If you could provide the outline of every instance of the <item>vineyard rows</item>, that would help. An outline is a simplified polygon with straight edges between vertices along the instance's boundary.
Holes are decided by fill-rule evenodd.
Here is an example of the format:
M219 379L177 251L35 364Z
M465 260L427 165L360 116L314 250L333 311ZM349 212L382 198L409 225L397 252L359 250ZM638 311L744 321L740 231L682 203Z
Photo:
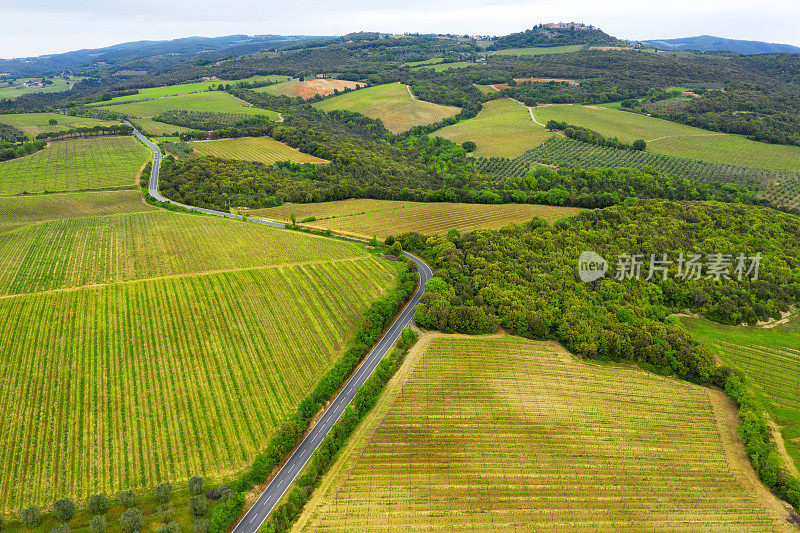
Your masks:
M237 224L224 220L159 211L99 217L52 220L19 228L0 234L0 262L5 266L0 272L0 295L14 294L162 276L323 260L335 260L367 255L356 247L322 238L310 238L304 235L248 224Z
M315 507L306 510L303 531L508 531L575 530L764 531L785 528L780 517L769 513L729 466L707 394L702 388L628 368L582 363L551 343L538 343L506 337L499 339L434 338L425 354L386 412L376 414L380 422L361 447L346 455L356 462L342 465Z
M138 170L148 161L150 156L146 148L133 137L110 136L95 138L84 138L50 142L47 148L28 156L7 161L0 163L0 195L14 195L24 193L74 191L78 190L114 187L133 187Z
M258 137L256 138L243 138L196 142L191 144L194 149L193 154L199 156L212 156L218 158L260 162L270 164L280 161L290 161L300 163L325 163L326 160L303 153L283 143L268 137Z
M532 149L516 159L495 158L482 160L476 159L476 170L500 178L523 176L533 163L578 168L615 168L628 167L640 169L650 168L675 177L697 181L734 183L752 188L766 198L778 203L792 207L800 207L800 174L793 171L770 170L720 164L653 153L596 146L562 137L552 137L543 144Z
M48 504L64 495L81 499L100 491L113 494L124 488L151 488L162 481L180 482L195 474L217 478L247 466L267 441L275 428L313 387L338 356L364 310L393 283L396 272L393 264L366 256L344 261L155 279L0 299L0 328L7 333L0 338L0 413L14 414L0 418L0 510L8 511L32 504Z

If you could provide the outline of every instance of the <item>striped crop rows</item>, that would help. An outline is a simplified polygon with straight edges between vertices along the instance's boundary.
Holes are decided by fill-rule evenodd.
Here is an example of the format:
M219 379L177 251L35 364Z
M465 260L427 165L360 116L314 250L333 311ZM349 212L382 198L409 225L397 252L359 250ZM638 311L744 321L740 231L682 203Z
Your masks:
M324 163L325 160L306 154L268 137L260 137L256 138L246 138L230 139L192 143L195 155L202 156L207 155L224 159L228 159L261 162L269 164L279 161L289 161L301 163Z
M114 136L84 139L74 139L51 142L47 148L28 156L0 163L0 195L12 195L25 193L71 191L113 187L130 187L134 185L137 172L149 158L148 150L133 137Z
M778 203L792 207L800 206L800 174L793 171L771 170L712 163L649 152L617 149L597 146L561 137L553 137L514 160L492 159L476 161L476 168L481 172L501 178L525 175L532 163L578 168L613 168L628 167L642 169L648 168L680 178L704 182L720 182L733 183L749 187L760 192L763 196Z
M17 509L28 504L47 504L62 496L81 498L100 491L111 493L127 487L152 487L163 480L180 481L195 474L217 477L244 468L265 444L274 429L318 381L339 354L365 308L392 284L396 271L391 263L366 256L351 260L156 279L0 299L0 354L0 509Z
M214 218L157 211L110 216L52 220L26 226L0 234L0 262L5 266L0 271L0 295L14 294L187 273L264 266L277 264L340 259L366 254L352 245L249 224L240 224Z
M626 368L582 363L553 345L506 337L501 339L435 339L363 448L352 453L357 462L344 466L318 509L309 509L315 531L509 531L575 530L767 531L777 524L729 467L706 391L698 387Z

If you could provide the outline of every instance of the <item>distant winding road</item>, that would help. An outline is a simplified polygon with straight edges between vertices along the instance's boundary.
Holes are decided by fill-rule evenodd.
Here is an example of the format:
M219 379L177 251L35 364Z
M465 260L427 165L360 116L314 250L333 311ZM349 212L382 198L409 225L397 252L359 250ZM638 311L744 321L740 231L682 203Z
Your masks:
M411 300L382 336L344 387L333 400L322 416L305 437L246 514L233 530L236 533L255 533L289 488L294 480L306 464L314 452L353 399L357 390L373 372L380 361L393 345L404 328L412 322L415 309L424 291L424 285L432 276L432 271L424 261L410 254L405 253L417 266L420 276L420 283ZM149 194L158 201L166 201L193 210L233 218L242 219L237 215L181 204L163 197L158 190L159 169L162 156L158 147L134 128L135 135L154 151L154 160L149 185ZM246 219L251 222L284 228L284 224L268 220L254 219ZM344 238L351 241L364 242L358 239Z

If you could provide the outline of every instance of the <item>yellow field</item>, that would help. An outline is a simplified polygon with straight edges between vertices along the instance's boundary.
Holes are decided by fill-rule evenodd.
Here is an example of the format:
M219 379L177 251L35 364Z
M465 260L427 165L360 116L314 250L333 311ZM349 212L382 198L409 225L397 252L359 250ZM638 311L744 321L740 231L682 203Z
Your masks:
M459 113L459 108L448 106L444 106L412 98L410 90L407 86L397 83L393 83L365 88L318 102L314 106L325 111L341 109L357 112L374 119L380 119L386 128L393 133L400 133L409 129L414 126L431 124Z
M534 122L525 106L510 99L501 99L487 102L477 117L460 122L437 131L433 134L460 144L466 141L474 141L478 145L474 155L480 157L502 157L515 158L532 148L539 145L554 134L545 131L544 127Z
M194 149L192 155L199 156L211 156L219 158L260 162L271 164L280 161L290 161L298 163L326 163L326 160L303 153L285 144L268 137L259 137L257 138L243 138L196 142L190 144Z
M332 230L369 238L375 235L381 238L406 232L417 232L427 234L443 234L453 228L463 232L479 229L495 229L514 223L526 222L536 217L550 221L577 213L578 208L521 204L502 204L498 205L439 203L422 203L359 199L310 204L288 204L280 207L254 210L252 216L284 220L288 220L289 213L294 212L299 220L309 216L316 216L318 221L310 222L308 226Z
M748 463L734 456L744 451L731 445L735 430L716 421L721 393L627 367L581 362L552 342L535 342L509 336L474 338L439 336L421 340L390 384L374 410L360 426L304 510L293 531L347 532L454 531L789 531L781 505L757 484Z

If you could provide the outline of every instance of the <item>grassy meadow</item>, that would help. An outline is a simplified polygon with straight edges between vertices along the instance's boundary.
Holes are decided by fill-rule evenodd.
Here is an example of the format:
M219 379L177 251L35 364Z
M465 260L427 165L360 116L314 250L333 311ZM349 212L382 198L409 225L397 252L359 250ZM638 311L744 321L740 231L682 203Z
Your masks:
M218 91L207 91L182 95L159 98L152 100L101 106L105 110L121 113L138 118L146 119L167 111L173 110L207 112L228 113L253 116L258 115L266 116L273 120L277 120L279 116L276 112L264 109L256 108L226 92Z
M312 227L323 228L369 238L375 235L382 239L388 236L413 231L428 234L443 234L452 229L465 232L477 229L496 229L514 223L526 222L536 217L551 221L573 214L581 210L576 208L521 204L505 204L499 205L444 203L424 203L362 199L352 199L312 204L286 204L279 207L254 210L251 215L281 220L289 220L289 213L294 212L299 220L312 215L318 219L307 224Z
M542 143L553 134L545 131L544 126L534 123L527 108L523 105L510 99L500 99L486 102L478 116L438 130L433 134L460 144L466 141L474 141L478 145L474 155L480 157L504 157L513 158L521 155L526 151Z
M260 137L256 138L242 138L195 142L190 144L194 149L192 156L211 156L219 158L260 162L270 164L279 161L290 161L298 163L326 163L326 160L303 153L283 143L268 137Z
M30 155L0 163L0 196L27 193L56 192L115 187L130 187L134 185L139 170L152 156L147 148L132 136L111 136L94 138L81 138L50 142L46 148Z
M293 531L545 531L643 531L789 531L780 504L730 461L712 408L714 392L688 383L664 378L629 367L594 364L578 360L553 342L537 342L511 337L436 337L412 351L373 411L358 428L294 526ZM733 427L723 429L727 439L733 439Z
M97 191L88 191L51 194L41 194L7 197L0 197L0 232L11 227L40 222L72 218L152 211L156 209L145 203L140 192L133 189Z
M114 122L99 120L91 118L77 117L52 113L26 113L22 114L4 114L0 115L0 123L13 126L21 130L31 138L33 138L40 133L68 130L74 128L115 125L119 122ZM50 120L56 120L58 124L52 125L48 124Z
M800 170L800 147L762 143L736 135L717 133L660 119L601 106L550 105L534 108L533 113L537 120L543 124L551 119L589 128L607 136L615 136L624 141L647 140L647 151L725 164L771 169Z
M796 316L787 323L770 328L727 326L701 319L684 318L683 322L696 339L709 347L721 361L728 365L739 369L746 374L773 421L779 425L786 449L796 469L800 469L800 358L800 320Z
M380 119L388 130L394 133L400 133L409 129L414 126L431 124L457 114L460 110L456 107L444 106L419 100L413 99L407 86L397 83L369 87L318 102L313 105L319 109L326 111L342 109L360 113L374 119Z
M86 78L78 76L73 76L68 79L58 76L49 79L52 84L39 87L35 86L29 87L22 86L23 83L36 82L43 78L25 78L17 79L12 82L4 80L0 77L0 100L6 98L11 99L28 94L37 93L45 93L60 92L70 90L74 84Z

